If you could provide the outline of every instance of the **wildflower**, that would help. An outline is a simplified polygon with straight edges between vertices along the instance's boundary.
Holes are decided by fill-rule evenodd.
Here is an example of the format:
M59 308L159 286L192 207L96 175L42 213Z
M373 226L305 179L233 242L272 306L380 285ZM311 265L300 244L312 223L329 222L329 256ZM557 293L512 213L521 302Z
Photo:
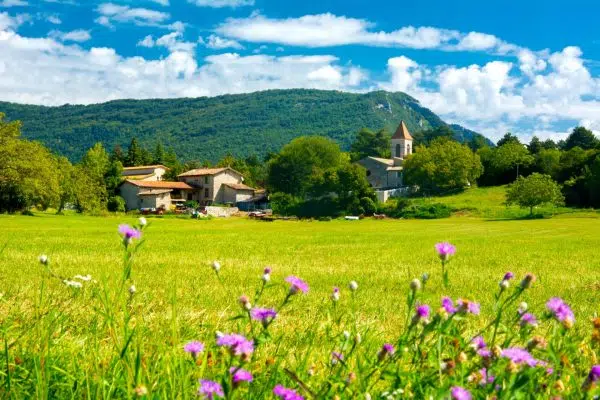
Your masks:
M142 385L140 386L139 386L134 389L134 393L139 397L146 396L148 393L147 387Z
M442 306L445 311L449 314L451 315L457 312L457 310L454 306L453 300L448 297L444 297L443 299L442 297Z
M518 313L522 315L523 314L527 311L528 307L528 304L525 302L521 302L518 308Z
M338 287L334 287L331 296L332 301L336 302L339 301L340 297L340 291Z
M575 322L574 315L572 311L568 305L561 299L557 297L553 297L547 302L546 306L552 313L556 319L564 324L568 328Z
M188 343L184 346L184 351L187 353L191 354L194 359L201 353L204 351L205 347L203 343L197 341L193 341Z
M351 335L349 331L345 331L344 330L343 335L347 341L349 339Z
M348 286L351 291L355 292L358 288L358 283L355 281L350 281Z
M216 396L220 397L224 397L223 387L218 383L213 381L207 380L200 380L200 386L198 390L198 395L203 396L204 399L213 400Z
M39 262L44 265L48 265L49 261L49 259L47 255L43 254L38 257Z
M536 317L532 314L530 313L526 313L522 315L520 323L521 327L532 326L532 327L536 327L538 323Z
M410 289L414 292L415 292L421 289L421 281L418 279L413 279L410 284Z
M446 242L442 242L435 245L435 248L438 254L438 255L443 262L448 261L450 257L454 255L456 252L456 247L451 244Z
M249 311L252 307L252 306L248 297L249 296L243 295L241 296L240 297L238 301L244 310Z
M221 264L217 261L215 259L212 264L212 268L216 273L220 273L219 272L221 268Z
M544 364L544 362L535 359L527 350L515 347L502 350L501 355L502 357L510 359L514 363L518 365L525 364L531 367L533 367Z
M141 217L138 219L139 225L143 227L147 225L147 221L145 217Z
M462 363L466 362L468 359L467 354L464 352L460 352L458 356L457 357L457 362Z
M458 386L455 386L451 388L451 395L453 400L471 400L472 396L469 391L463 388Z
M273 393L282 400L304 400L304 398L295 391L296 390L286 388L281 385L276 385L274 389L273 388Z
M82 288L82 286L83 286L81 282L68 280L64 280L63 282L66 286L76 288Z
M531 274L532 273L527 273L521 282L521 284L520 284L522 289L526 289L530 288L533 283L534 283L536 279L535 275Z
M477 336L471 340L471 346L476 350L478 350L486 348L487 346L482 336Z
M339 352L335 351L331 353L331 363L332 365L336 365L339 361L340 362L344 360L343 354Z
M346 383L349 384L350 384L356 381L357 377L355 372L351 372L348 374L348 378L346 379Z
M509 281L505 280L503 280L498 284L502 292L510 287L510 285Z
M119 224L118 230L119 234L123 237L124 244L127 245L131 243L133 239L139 239L141 236L141 231L130 226L125 224L121 224L120 226Z
M472 302L467 300L460 299L456 301L458 306L457 311L457 312L462 313L469 313L475 315L479 315L480 311L480 307L479 303Z
M269 267L265 267L263 272L262 279L265 283L270 281L270 276L272 269Z
M128 291L132 296L136 293L136 289L135 285L131 285L128 290Z
M378 358L381 362L386 356L390 356L394 354L395 350L394 346L391 344L387 343L382 346L382 347L378 354Z
M244 369L236 367L231 367L229 371L232 376L232 380L234 385L240 384L242 382L252 382L253 378L252 374L248 371Z
M92 280L92 276L88 274L88 275L83 276L81 275L75 275L73 279L75 279L87 282Z
M600 379L600 365L594 365L590 370L590 371L583 385L583 390L587 391L591 389Z
M307 283L301 279L297 277L293 276L289 276L284 280L289 283L290 283L290 292L288 292L292 295L298 293L298 292L307 293L309 289L309 287Z
M261 322L265 327L276 318L277 314L275 310L271 308L254 308L250 311L252 319L253 319Z
M225 335L221 334L217 339L217 345L219 346L228 347L233 355L240 356L249 357L253 353L254 349L254 342L247 340L244 336L237 334L229 334Z
M425 285L429 279L429 274L427 273L423 273L421 277L422 284Z
M416 308L416 313L413 318L413 323L417 323L420 321L424 321L422 322L427 323L430 315L430 309L429 305L423 304L425 305L418 305Z
M510 272L506 272L503 278L504 281L508 281L514 278L514 274L513 273L509 271Z

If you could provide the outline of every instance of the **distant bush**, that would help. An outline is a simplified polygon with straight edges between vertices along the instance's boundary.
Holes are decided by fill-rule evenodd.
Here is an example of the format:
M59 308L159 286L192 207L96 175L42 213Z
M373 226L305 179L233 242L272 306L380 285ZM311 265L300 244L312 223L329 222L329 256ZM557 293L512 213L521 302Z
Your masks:
M339 206L336 199L326 197L324 198L307 200L298 204L296 215L300 218L338 217L344 213L339 210Z
M364 214L368 215L372 215L377 212L377 208L376 204L372 199L367 197L364 197L360 199L360 204L364 211Z
M190 201L186 201L184 204L185 207L193 209L197 209L199 207L199 203L197 201L193 200L188 200Z
M414 205L410 206L406 208L401 212L402 216L406 218L425 219L432 219L447 218L451 216L452 212L452 208L445 204L439 203L432 203L434 204Z
M287 216L295 215L296 213L299 202L299 200L293 196L289 194L279 192L271 195L271 206L273 213L278 215Z
M113 196L108 199L107 206L108 211L115 212L125 212L126 210L126 203L124 199L120 196Z

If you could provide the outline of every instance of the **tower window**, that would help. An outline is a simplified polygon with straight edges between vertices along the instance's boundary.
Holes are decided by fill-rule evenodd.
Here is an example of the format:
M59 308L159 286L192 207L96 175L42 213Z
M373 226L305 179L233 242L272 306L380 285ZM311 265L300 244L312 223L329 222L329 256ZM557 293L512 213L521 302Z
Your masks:
M369 169L368 171L367 169L366 174L367 177L371 175L371 171Z
M401 157L401 146L400 144L396 144L396 153L395 151L396 155L394 156L398 157Z

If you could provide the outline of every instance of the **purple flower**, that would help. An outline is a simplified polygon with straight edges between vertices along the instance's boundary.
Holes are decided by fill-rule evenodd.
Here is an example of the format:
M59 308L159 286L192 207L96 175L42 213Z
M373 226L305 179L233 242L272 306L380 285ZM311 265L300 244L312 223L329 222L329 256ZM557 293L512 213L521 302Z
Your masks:
M416 312L417 316L421 319L428 319L430 315L430 306L426 304L424 304L416 307Z
M530 313L526 313L522 315L521 320L521 326L524 327L528 325L531 326L537 326L537 321L536 316Z
M435 245L435 248L439 256L442 261L446 261L452 256L456 253L456 247L451 244L446 242L442 242Z
M213 381L207 380L200 380L200 386L198 390L198 395L203 396L204 399L213 400L216 396L220 397L224 397L223 387L218 383Z
M467 300L459 299L457 301L458 306L458 310L457 311L461 313L468 313L476 315L479 315L480 311L480 307L479 303L472 302Z
M335 351L331 353L331 361L332 365L334 365L338 363L338 361L343 361L344 359L344 357L342 353Z
M331 299L335 302L339 301L340 297L340 291L339 287L333 287L333 290L331 295Z
M272 268L270 267L265 267L263 273L266 274L271 274L272 270Z
M205 347L203 343L197 341L193 341L188 343L184 346L184 352L189 353L195 358L201 353L203 352Z
M273 393L282 400L304 400L304 398L295 391L296 390L286 388L281 385L276 385L274 389L273 388Z
M480 386L481 385L485 385L489 383L493 383L495 377L491 375L488 375L488 372L486 368L482 368L479 372L481 376Z
M469 391L463 388L458 386L455 386L451 388L451 395L453 400L471 400L472 396Z
M571 323L575 321L573 312L567 304L561 299L557 297L554 297L549 300L546 305L549 310L553 313L555 318L561 322L569 322Z
M471 342L471 343L476 350L483 349L487 347L487 346L482 336L478 336L474 338L473 338Z
M535 359L527 350L515 347L509 348L502 350L501 356L509 359L516 364L526 364L532 367L546 364L543 362Z
M306 282L299 278L295 276L289 276L284 280L289 283L290 283L291 287L290 288L290 294L295 294L299 292L306 293L308 292L309 288L308 284Z
M381 362L387 355L391 355L390 356L394 354L395 350L394 346L391 344L387 343L382 346L382 347L378 354L378 358Z
M590 370L589 374L588 375L588 380L591 382L598 382L596 381L600 380L600 365L594 365Z
M509 271L510 272L506 272L503 278L503 280L507 281L512 279L514 278L514 274L513 273Z
M242 382L252 382L253 378L252 374L248 371L244 369L236 367L231 367L229 371L232 376L232 380L234 384L238 384Z
M453 300L448 297L443 297L441 302L444 309L448 314L453 314L457 312L457 310L454 306Z
M485 358L490 358L492 355L491 351L489 349L485 348L477 351L477 353L480 357Z
M124 240L129 241L133 239L139 239L141 236L141 231L138 230L126 224L122 224L118 226L118 231L121 236L123 236Z
M233 354L239 356L239 355L248 356L252 354L254 350L254 345L253 341L247 340L244 336L237 334L230 334L221 336L217 340L217 345L220 346L229 347Z
M263 324L268 323L274 319L277 315L277 313L274 309L270 308L253 308L251 311L251 315L252 319L259 321L261 321Z

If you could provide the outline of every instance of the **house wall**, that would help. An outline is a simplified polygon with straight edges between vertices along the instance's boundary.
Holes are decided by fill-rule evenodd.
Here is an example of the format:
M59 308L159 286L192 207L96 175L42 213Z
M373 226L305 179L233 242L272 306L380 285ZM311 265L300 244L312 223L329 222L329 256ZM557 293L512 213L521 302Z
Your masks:
M242 176L229 170L226 170L222 172L213 176L212 182L211 193L211 198L213 202L220 203L227 203L225 192L226 187L222 184L227 183L238 184L243 182ZM235 199L231 202L235 203Z
M201 205L208 205L214 203L226 203L228 202L235 203L235 197L231 197L231 194L226 194L224 183L242 183L243 179L241 175L229 170L224 171L215 175L193 176L181 177L180 180L195 188L191 193L192 200L198 201ZM208 193L206 193L206 189L208 189Z
M244 190L236 189L223 185L223 199L224 199L223 203L231 203L235 204L239 202L251 199L254 195L254 191L250 190Z
M125 177L135 175L145 175L154 174L153 176L146 178L140 180L145 181L158 181L163 180L163 176L167 171L163 168L145 168L147 169L124 170L122 174Z
M378 162L369 158L366 158L357 162L361 165L367 170L367 180L373 188L380 188L389 186L388 177L388 173L386 169L388 165Z
M123 197L126 203L126 210L132 210L139 209L141 206L141 202L138 196L140 189L136 186L128 182L124 182L119 188L119 192L121 197Z
M157 208L155 209L163 208L167 211L171 205L171 198L170 193L161 193L163 194L151 195L147 195L139 196L140 200L140 208Z

